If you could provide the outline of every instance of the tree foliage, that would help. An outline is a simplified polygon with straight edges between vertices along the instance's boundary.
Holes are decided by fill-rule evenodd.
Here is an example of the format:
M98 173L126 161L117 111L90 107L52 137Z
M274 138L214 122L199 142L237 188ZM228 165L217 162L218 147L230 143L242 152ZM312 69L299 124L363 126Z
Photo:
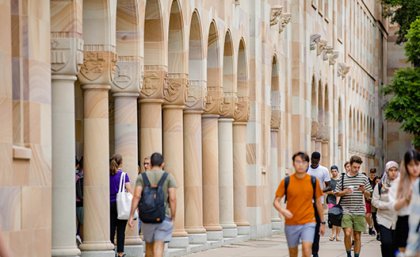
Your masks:
M384 16L391 16L391 22L399 24L400 28L396 35L398 35L397 42L399 44L406 41L406 35L409 29L412 22L416 20L416 18L420 16L420 0L381 0L384 7Z
M414 135L414 144L416 148L420 148L420 67L419 63L420 59L420 18L418 18L412 25L407 34L407 42L405 45L405 50L409 59L415 66L397 70L391 83L383 88L384 95L392 95L392 97L385 107L385 118L389 120L393 120L401 123L401 129Z

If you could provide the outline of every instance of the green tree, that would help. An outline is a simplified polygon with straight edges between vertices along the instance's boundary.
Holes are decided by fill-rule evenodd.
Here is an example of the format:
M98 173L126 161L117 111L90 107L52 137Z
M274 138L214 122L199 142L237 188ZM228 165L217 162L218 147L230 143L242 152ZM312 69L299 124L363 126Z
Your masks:
M413 63L414 67L408 67L397 70L391 83L383 88L384 95L392 95L392 97L385 107L385 118L388 120L393 120L401 123L401 129L406 132L410 133L414 135L414 144L416 148L420 148L420 17L411 24L406 36L407 40L405 47L405 52L410 62Z
M416 20L416 18L420 16L420 0L381 0L384 8L384 16L391 16L391 22L399 24L400 28L397 32L398 37L396 42L399 44L406 41L406 35L409 29L412 22Z

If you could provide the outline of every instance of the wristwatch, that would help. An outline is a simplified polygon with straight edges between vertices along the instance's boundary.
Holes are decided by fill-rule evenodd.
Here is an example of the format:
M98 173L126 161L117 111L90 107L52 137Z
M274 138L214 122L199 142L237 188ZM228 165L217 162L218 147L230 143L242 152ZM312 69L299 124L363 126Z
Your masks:
M321 224L325 225L326 223L327 222L324 221L320 222Z

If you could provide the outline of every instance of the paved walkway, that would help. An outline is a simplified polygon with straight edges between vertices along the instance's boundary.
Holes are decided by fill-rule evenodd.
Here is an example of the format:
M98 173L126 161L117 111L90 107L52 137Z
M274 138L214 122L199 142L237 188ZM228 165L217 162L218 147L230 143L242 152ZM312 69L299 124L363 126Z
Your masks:
M286 241L284 235L273 235L273 237L254 241L248 241L230 245L226 245L219 248L186 255L189 257L275 257L287 257L288 253ZM319 256L322 257L346 257L343 242L330 242L327 237L322 237L321 242ZM362 244L361 257L367 256L370 257L381 257L380 246L380 242L376 241L376 237L366 235L362 235ZM299 256L301 256L301 252L299 252Z

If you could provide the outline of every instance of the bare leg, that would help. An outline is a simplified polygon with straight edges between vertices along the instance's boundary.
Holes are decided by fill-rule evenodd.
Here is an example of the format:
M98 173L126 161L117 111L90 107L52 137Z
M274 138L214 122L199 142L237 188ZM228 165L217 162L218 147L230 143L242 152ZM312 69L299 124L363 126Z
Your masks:
M354 231L354 238L355 242L354 247L354 253L356 254L360 253L361 249L361 233L362 232Z
M312 254L312 242L304 242L303 240L302 245L302 257L310 257Z
M289 248L289 256L292 257L297 257L298 255L298 246L291 248Z
M145 257L153 257L153 253L154 243L147 243L146 241L146 250Z
M344 240L345 250L347 251L351 251L352 241L352 228L343 228L344 234Z
M153 253L154 253L153 257L163 257L164 247L164 242L162 241L156 241L154 242Z

